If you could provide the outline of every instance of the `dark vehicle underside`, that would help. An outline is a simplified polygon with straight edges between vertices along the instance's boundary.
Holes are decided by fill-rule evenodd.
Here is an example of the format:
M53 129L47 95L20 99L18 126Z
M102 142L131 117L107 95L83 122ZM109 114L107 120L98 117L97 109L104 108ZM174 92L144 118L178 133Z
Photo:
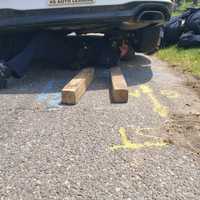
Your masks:
M22 10L7 8L1 8L1 2L0 5L0 37L5 38L7 34L12 34L29 31L51 30L58 31L64 31L67 33L76 32L76 34L95 33L102 33L111 38L121 40L122 38L128 41L133 46L136 51L143 52L149 52L155 49L158 42L160 31L159 26L163 24L170 19L171 9L171 1L133 1L133 2L117 5L86 6L78 7L65 7L61 8Z

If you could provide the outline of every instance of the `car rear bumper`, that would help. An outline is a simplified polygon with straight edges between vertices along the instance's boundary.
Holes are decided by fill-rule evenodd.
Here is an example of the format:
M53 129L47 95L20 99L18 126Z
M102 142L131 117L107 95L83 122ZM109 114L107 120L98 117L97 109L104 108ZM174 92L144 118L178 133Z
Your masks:
M121 5L109 6L81 7L73 8L58 8L54 9L32 10L25 10L0 9L0 31L7 30L25 29L34 28L41 28L62 27L64 26L69 28L71 30L80 30L93 25L99 26L104 25L108 25L116 27L119 27L119 24L123 22L130 21L149 23L163 23L168 20L169 20L171 12L171 3L163 2L151 2L140 1ZM156 18L148 19L147 17L143 19L139 17L141 17L141 13L146 12L150 12L152 11L159 12L163 16L162 19Z

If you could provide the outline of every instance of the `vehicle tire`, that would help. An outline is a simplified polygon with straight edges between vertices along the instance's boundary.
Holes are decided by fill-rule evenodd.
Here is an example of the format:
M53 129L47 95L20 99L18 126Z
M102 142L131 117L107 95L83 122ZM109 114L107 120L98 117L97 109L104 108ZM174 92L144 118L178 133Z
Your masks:
M160 45L160 27L156 26L157 27L151 27L145 28L141 30L138 30L135 35L136 39L135 37L136 41L135 50L138 52L149 54L151 54L158 50Z

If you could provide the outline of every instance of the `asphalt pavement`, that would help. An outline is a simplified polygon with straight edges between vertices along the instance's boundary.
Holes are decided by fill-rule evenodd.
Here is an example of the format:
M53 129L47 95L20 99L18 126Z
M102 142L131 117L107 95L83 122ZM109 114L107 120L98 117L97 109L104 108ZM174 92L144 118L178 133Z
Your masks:
M200 123L199 119L200 107L200 98L192 89L187 86L185 77L155 58L137 54L131 61L120 63L129 87L129 102L125 104L111 104L109 96L109 71L105 69L97 69L95 79L77 106L64 106L60 104L60 91L64 86L77 72L57 69L53 67L49 68L45 65L36 66L21 80L9 80L8 89L0 91L0 200L51 200L55 199L64 200L150 200L200 200L200 157L198 153L200 143L194 144L200 137ZM184 124L183 120L176 124L177 116L189 116L192 121L184 133L195 127L196 133L186 137L180 129ZM193 136L197 139L192 140Z

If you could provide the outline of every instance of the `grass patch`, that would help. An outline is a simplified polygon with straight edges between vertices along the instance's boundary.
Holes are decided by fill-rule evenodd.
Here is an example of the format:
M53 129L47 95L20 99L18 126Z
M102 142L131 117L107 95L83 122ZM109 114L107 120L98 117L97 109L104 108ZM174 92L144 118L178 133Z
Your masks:
M193 8L191 7L195 8L199 8L200 7L200 3L197 3L199 4L195 6L195 4L194 6L191 0L189 1L185 1L185 3L183 3L179 6L175 12L174 11L172 15L175 16L177 16L181 14L189 8Z
M174 66L176 66L180 68L184 71L185 71L189 72L196 76L200 77L200 48L185 49L177 48L176 46L172 46L164 49L162 49L155 55L161 59L168 62L169 63Z

